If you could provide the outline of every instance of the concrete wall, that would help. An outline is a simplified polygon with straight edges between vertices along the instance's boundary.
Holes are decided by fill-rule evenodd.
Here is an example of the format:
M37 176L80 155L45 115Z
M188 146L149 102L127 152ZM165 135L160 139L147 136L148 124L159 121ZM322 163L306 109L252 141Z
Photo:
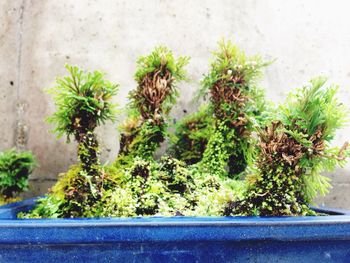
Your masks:
M40 166L31 177L32 191L27 195L36 195L44 192L56 179L58 173L66 171L76 160L75 145L67 145L63 139L57 140L48 131L50 127L43 120L55 110L51 99L42 89L53 85L55 76L65 74L64 63L76 64L87 69L98 69L104 71L110 80L120 83L121 89L117 100L121 105L125 105L127 93L136 86L132 76L135 70L135 61L139 55L148 53L155 45L165 44L177 53L193 57L188 68L192 81L181 86L182 93L178 104L173 111L174 118L183 116L184 109L192 112L191 98L202 76L207 70L211 50L215 49L217 40L222 37L231 38L249 53L260 53L267 59L277 58L276 62L267 69L262 83L267 90L268 97L277 102L284 99L286 92L300 86L312 77L322 74L328 75L331 81L341 85L341 99L349 105L350 99L349 89L350 83L350 21L348 1L256 0L176 0L141 0L137 1L93 0L72 1L66 0L1 0L0 5L0 150L15 146L33 151L39 159ZM349 166L330 175L333 179L334 188L329 196L318 201L334 206L350 208L350 175ZM114 160L118 147L116 124L109 124L99 130L103 146L103 160ZM350 127L341 130L336 140L339 144L350 137Z

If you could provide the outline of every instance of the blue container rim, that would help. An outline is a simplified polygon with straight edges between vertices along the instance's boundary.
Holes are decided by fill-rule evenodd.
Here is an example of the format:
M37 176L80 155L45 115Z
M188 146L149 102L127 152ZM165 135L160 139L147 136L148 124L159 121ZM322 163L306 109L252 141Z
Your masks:
M172 242L195 241L211 241L218 242L225 241L270 240L287 241L342 240L350 240L350 211L329 208L325 209L317 208L318 212L327 212L333 215L324 216L278 217L157 217L113 218L85 218L63 219L16 219L16 214L21 211L25 211L33 207L37 198L34 198L0 207L0 244L89 244L127 242Z

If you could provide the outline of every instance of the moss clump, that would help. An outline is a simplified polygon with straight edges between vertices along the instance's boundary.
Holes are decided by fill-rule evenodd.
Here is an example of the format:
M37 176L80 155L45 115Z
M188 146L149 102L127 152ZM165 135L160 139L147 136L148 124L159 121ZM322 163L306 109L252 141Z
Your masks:
M29 176L37 165L35 158L31 152L18 152L13 149L0 153L0 203L3 204L14 202L20 199L16 196L28 188L28 178Z
M130 93L129 115L121 130L121 150L116 162L114 163L115 173L119 183L115 185L113 189L106 191L97 209L101 216L127 216L176 215L205 210L198 208L201 193L209 194L215 190L205 183L209 178L203 177L195 170L190 168L183 162L171 157L163 157L158 161L153 158L153 154L166 137L167 119L168 114L178 95L175 84L180 81L185 80L186 73L184 67L188 62L188 58L182 57L175 59L171 52L167 48L161 47L156 49L148 56L142 57L138 62L138 66L135 78L138 84L137 88ZM227 187L218 179L210 177L213 182L222 193ZM215 209L217 216L220 209L217 205ZM225 201L220 208L223 209ZM214 208L209 207L206 211ZM228 190L224 193L231 193ZM200 203L204 206L208 204Z
M149 55L138 59L135 77L138 86L129 94L130 102L127 109L127 119L121 128L120 153L113 165L105 166L100 165L98 142L94 130L101 123L114 118L114 106L109 99L116 93L116 86L104 80L101 72L87 73L75 67L66 66L71 75L57 80L58 85L50 91L55 94L55 99L58 110L49 120L56 125L58 135L74 136L78 144L78 155L79 163L60 176L59 180L46 197L40 200L36 208L28 214L19 214L23 218L64 217L113 217L185 215L192 216L246 215L307 215L314 214L308 206L317 194L325 194L330 186L328 179L320 174L324 170L331 171L338 165L343 165L350 154L346 143L342 148L330 147L330 143L337 129L344 124L347 111L335 98L337 87L324 88L325 80L321 78L312 80L309 85L290 95L285 104L274 111L267 107L263 91L255 85L266 64L259 56L247 57L240 49L228 42L221 42L209 72L204 79L200 96L209 95L209 103L194 114L186 117L177 124L173 144L169 151L173 156L164 156L158 160L154 158L154 153L169 135L167 121L168 115L178 96L177 83L186 79L185 65L189 62L187 57L175 58L170 50L164 47L158 47ZM250 172L245 181L239 179L241 174Z
M208 112L214 114L214 128L203 154L203 158L199 165L202 171L220 176L227 175L232 178L238 178L247 166L247 160L250 148L250 135L253 130L254 125L262 114L265 109L264 94L262 90L256 87L256 80L261 76L262 70L268 63L262 61L260 56L247 57L238 47L229 42L219 42L219 50L214 53L214 60L211 65L210 70L202 82L203 87L200 94L209 94L210 102Z
M110 217L115 216L119 217L124 216L145 216L160 215L164 216L187 215L195 215L199 216L212 215L219 215L223 213L226 204L232 197L233 192L238 191L238 187L230 179L222 180L213 176L203 176L192 169L188 169L187 165L183 162L173 158L165 156L158 161L152 160L144 160L136 157L133 161L133 165L123 171L124 180L112 189L106 191L100 204L96 206L96 211L99 211L98 216ZM213 202L210 203L205 201L206 196Z
M78 168L73 168L61 177L55 188L61 191L54 191L48 195L45 199L40 201L38 206L29 216L37 217L44 216L80 217L85 215L101 197L104 190L104 174L100 164L99 157L98 141L94 132L95 128L100 124L108 120L114 120L115 105L111 101L112 96L116 94L118 86L105 80L103 74L97 71L91 73L85 72L77 67L65 65L70 75L57 79L57 86L48 90L54 97L57 110L47 121L56 125L54 131L60 136L66 133L68 141L72 134L78 144L78 154L79 164ZM47 206L46 210L43 206Z
M147 159L151 158L158 147L164 141L166 134L166 118L170 110L176 101L178 94L176 86L177 83L186 79L186 72L184 68L188 63L189 57L180 57L176 59L168 48L161 46L156 48L150 55L140 57L137 63L137 70L135 75L135 79L138 85L136 89L131 92L129 96L130 100L128 115L128 119L121 128L121 134L119 160L125 156L131 155L141 157Z
M219 215L232 192L231 184L226 184L225 180L209 175L204 176L195 169L187 166L185 162L169 157L163 157L158 161L153 158L154 153L166 136L166 118L177 96L175 83L185 79L186 73L183 68L187 62L188 58L180 58L176 61L171 52L165 48L157 48L151 55L143 57L139 60L137 72L135 78L138 83L138 87L130 93L129 116L125 124L122 128L121 143L121 151L114 165L119 183L111 190L104 193L103 200L96 209L101 212L100 216L135 216L197 214L205 215L205 210L209 213ZM202 195L221 198L220 204L210 205L204 202Z
M332 171L338 165L344 165L345 157L350 155L346 143L342 148L330 147L329 143L333 138L337 129L344 124L347 111L335 98L337 87L332 86L324 88L325 78L312 79L309 85L290 95L286 103L280 107L275 121L259 132L259 150L256 168L256 175L249 178L249 185L243 199L228 204L225 214L277 216L286 215L309 215L315 214L308 206L318 193L325 194L330 187L329 179L320 174L323 170Z
M198 112L186 116L177 123L175 127L175 133L172 140L172 144L168 152L173 156L185 162L189 165L194 164L198 162L203 158L203 154L205 150L208 143L209 138L212 136L214 124L215 122L208 105L203 105Z

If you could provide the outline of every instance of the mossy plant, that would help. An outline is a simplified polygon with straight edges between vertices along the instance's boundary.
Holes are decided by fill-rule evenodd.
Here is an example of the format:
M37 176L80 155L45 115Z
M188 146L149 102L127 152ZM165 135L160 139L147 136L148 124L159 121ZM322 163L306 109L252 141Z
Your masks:
M49 122L55 125L54 131L59 137L65 134L69 140L72 135L78 144L78 151L79 167L67 172L58 182L56 187L61 191L55 191L42 201L32 214L40 217L40 213L46 210L42 206L56 207L48 204L51 200L59 207L61 215L65 217L76 217L83 216L102 196L104 182L104 178L99 159L99 151L98 142L94 130L100 124L108 120L114 120L115 116L115 105L111 101L112 97L116 94L118 86L104 79L104 75L98 71L90 72L86 72L75 66L66 65L69 75L61 78L57 78L57 85L47 91L54 96L55 103L57 110L52 116L48 118Z
M257 81L268 64L258 56L247 57L244 52L230 42L221 41L209 71L204 79L198 96L209 96L209 102L197 112L182 119L176 126L173 144L168 151L172 156L163 156L159 159L155 158L155 152L169 135L167 130L169 113L178 95L177 83L186 79L185 67L189 59L185 57L175 58L172 52L165 47L158 47L151 54L138 59L135 77L138 86L129 95L130 102L127 107L127 118L121 129L120 151L114 164L102 166L99 160L99 150L95 130L98 125L115 118L115 106L110 100L117 91L117 86L105 80L100 72L87 73L73 66L67 66L70 76L57 79L57 86L49 90L55 97L57 112L48 120L55 125L54 131L60 136L67 135L68 140L72 135L78 144L78 163L62 174L47 196L41 199L35 209L28 214L19 214L21 218L95 217L172 216L178 215L199 216L242 215L312 215L316 214L308 206L318 194L326 194L330 186L329 180L320 172L333 170L337 165L343 165L350 154L346 144L340 148L329 146L336 132L346 121L347 109L336 100L337 86L325 88L325 78L318 78L311 81L309 85L291 94L283 105L276 109L271 109L265 99L263 90L257 87ZM246 180L238 180L243 173L247 174Z
M290 94L286 102L280 106L275 121L259 132L259 151L256 163L256 175L248 177L248 187L243 199L229 203L225 213L229 215L257 215L270 216L293 215L312 215L316 214L308 206L318 193L323 194L327 193L330 186L328 178L319 173L334 170L337 165L345 165L345 159L350 153L347 148L347 142L342 148L330 147L330 142L334 138L336 130L345 124L348 111L344 106L338 102L336 96L337 86L324 87L326 78L317 78L310 81L310 84Z
M202 176L192 169L189 169L185 163L171 157L163 156L159 161L151 160L146 160L136 157L133 162L133 165L127 168L123 172L123 181L112 189L106 191L100 203L94 208L98 216L108 217L145 216L152 216L157 215L161 216L194 215L198 216L213 215L218 216L222 214L225 208L225 204L233 197L233 193L240 191L242 192L243 184L237 185L213 176ZM210 198L211 202L205 202L206 198Z
M209 139L212 135L215 121L207 103L201 106L199 110L196 112L188 115L176 123L175 128L175 132L172 138L171 146L169 150L170 155L185 162L189 165L194 164L198 162L203 158L203 154L206 148Z
M184 68L188 61L187 57L174 58L171 51L164 47L158 47L150 55L139 58L135 78L138 84L137 88L130 93L130 103L128 107L128 117L121 130L121 150L114 166L116 170L114 171L115 177L119 182L114 188L106 192L101 203L96 208L100 216L128 216L173 215L190 213L194 211L212 211L209 209L216 209L213 214L219 215L219 211L223 211L225 202L212 207L206 203L201 203L202 207L206 206L211 208L203 209L198 207L199 195L204 193L208 195L221 189L220 193L226 192L224 200L228 200L232 190L222 184L222 180L202 176L195 170L191 169L182 161L164 155L159 161L154 159L154 153L166 136L167 121L168 114L178 95L176 84L180 81L187 79ZM217 186L215 190L210 188L211 184L204 183L211 180Z
M37 165L34 155L30 152L19 152L13 149L6 151L0 153L0 203L3 204L13 202L18 200L18 194L22 192L28 188L28 178L29 176Z
M129 115L125 123L121 128L120 152L119 161L127 156L137 156L146 159L152 158L154 153L159 146L165 139L167 126L166 119L169 112L176 101L178 94L177 83L186 79L186 74L185 67L188 63L189 57L180 57L176 59L171 51L163 45L157 48L149 55L140 57L137 62L137 70L135 74L135 79L137 83L137 88L129 93L130 102L128 111Z
M203 80L200 95L209 95L210 102L208 112L214 116L214 129L209 139L201 161L198 165L201 171L220 176L228 176L232 178L239 178L240 174L245 171L250 148L250 143L251 133L254 129L254 124L257 124L265 109L264 91L256 87L256 82L262 74L262 69L269 64L263 61L259 55L249 57L241 50L230 42L221 41L219 44L219 50L213 53L214 59L210 67L210 71Z

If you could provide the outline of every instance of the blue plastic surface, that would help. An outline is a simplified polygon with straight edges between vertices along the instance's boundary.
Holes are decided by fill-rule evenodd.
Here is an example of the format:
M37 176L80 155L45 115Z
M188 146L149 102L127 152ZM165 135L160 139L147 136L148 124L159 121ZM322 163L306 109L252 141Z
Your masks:
M157 262L319 262L350 262L350 213L346 211L333 209L317 209L332 215L328 216L308 217L208 217L204 218L188 217L178 217L164 218L160 217L138 218L63 219L16 219L16 214L20 211L24 211L33 207L35 199L32 199L0 207L0 262Z

